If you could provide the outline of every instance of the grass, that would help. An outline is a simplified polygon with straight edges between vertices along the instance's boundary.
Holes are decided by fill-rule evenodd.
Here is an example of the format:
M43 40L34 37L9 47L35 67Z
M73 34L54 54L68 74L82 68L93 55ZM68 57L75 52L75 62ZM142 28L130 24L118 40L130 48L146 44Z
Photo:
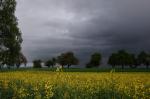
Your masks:
M109 68L73 68L67 69L69 68L64 68L64 70L62 71L67 72L109 72L113 69ZM17 71L56 71L56 68L21 68L17 69L15 68L11 69L3 68L5 69L1 69L0 72L4 72ZM117 68L116 67L115 72L150 72L150 69L142 68L138 68L134 69L128 68L123 69L119 68Z
M149 99L150 97L150 75L149 71L145 72L144 73L145 69L141 70L137 69L138 73L134 71L133 73L131 69L126 69L122 73L120 69L116 70L118 72L110 71L110 69L67 69L63 70L66 72L55 72L55 69L45 69L47 68L39 69L33 69L29 68L25 69L21 68L21 69L8 70L6 69L1 71L0 74L0 99Z

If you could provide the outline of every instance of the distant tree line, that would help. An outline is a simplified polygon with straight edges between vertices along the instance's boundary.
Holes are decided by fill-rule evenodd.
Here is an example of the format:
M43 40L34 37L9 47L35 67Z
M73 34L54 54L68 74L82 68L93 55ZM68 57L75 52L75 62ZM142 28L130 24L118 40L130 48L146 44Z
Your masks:
M149 68L150 62L150 54L143 51L141 52L137 55L130 53L126 52L128 51L122 50L120 50L116 53L112 53L112 55L110 56L108 60L108 64L109 64L114 68L117 66L121 66L123 70L126 66L130 66L131 68L135 68L141 65L143 65L147 67L145 68Z
M150 63L150 54L143 51L136 55L132 53L128 53L127 51L123 50L119 50L118 52L114 53L113 53L109 56L108 61L107 63L114 68L121 67L123 70L125 67L136 68L139 66L145 66L148 70ZM61 65L63 69L65 65L68 69L69 68L73 65L78 65L79 63L79 59L75 56L73 52L65 52L67 53L63 53L55 58L50 59L44 62L44 65L48 67L52 67L53 68L56 64L57 63ZM101 53L100 53L97 52L92 54L90 59L88 63L86 64L86 68L96 68L100 66L102 62L102 57ZM41 65L42 61L40 60L36 60L32 62L34 63L33 64L34 68L40 68L43 66Z
M66 66L69 68L73 65L78 65L79 61L76 56L75 56L73 52L65 52L67 53L63 53L60 55L56 57L58 58L54 58L47 60L44 64L45 66L50 67L54 67L56 64L57 63L61 65L63 69L65 65ZM33 63L33 67L36 68L41 68L42 67L41 62L43 61L39 60L34 60Z

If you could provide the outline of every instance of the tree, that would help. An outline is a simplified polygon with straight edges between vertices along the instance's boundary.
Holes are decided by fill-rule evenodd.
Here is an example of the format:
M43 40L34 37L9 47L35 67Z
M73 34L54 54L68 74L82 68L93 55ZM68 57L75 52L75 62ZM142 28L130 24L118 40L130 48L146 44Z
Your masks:
M136 68L139 64L137 60L137 59L134 54L129 54L128 61L128 65L132 68Z
M87 63L86 66L86 68L92 68L93 66L89 63Z
M0 70L4 64L4 51L3 53L2 49L0 49Z
M15 62L18 69L22 63L23 64L26 66L27 62L27 60L25 56L24 57L23 53L20 53L18 57L16 58L16 62Z
M138 60L140 65L142 65L142 64L146 66L146 68L149 68L150 62L150 55L143 51L139 53L141 54L138 55Z
M20 56L19 55L21 51L21 46L22 40L21 33L18 27L17 17L16 19L15 15L16 1L14 0L0 0L0 65L2 65L6 64L8 67L13 66L16 64L16 58Z
M62 64L62 67L63 69L66 64L67 66L66 60L66 56L63 52L61 55L57 57L57 61L61 66Z
M45 66L51 67L52 66L53 68L56 63L56 59L54 58L51 59L45 62Z
M146 66L147 70L149 68L150 62L150 55L147 53L143 51L141 52L140 53L137 57L133 54L131 54L127 52L124 50L120 50L116 53L111 53L113 54L109 57L108 62L108 64L112 65L112 67L113 67L117 66L115 65L122 66L122 69L124 69L124 66L130 66L131 68L135 68L140 65L142 65L142 64Z
M27 66L27 62L28 62L27 58L23 55L22 58L22 63L24 63L25 68Z
M56 66L57 59L53 57L52 59L53 65L52 64L53 68L55 64Z
M143 51L141 52L140 52L138 56L138 60L140 64L140 65L145 63L146 57L147 57L147 53Z
M41 62L43 61L39 60L34 60L33 63L33 67L36 68L42 68Z
M98 67L101 63L101 58L102 60L101 55L100 53L95 53L91 55L91 57L90 62L85 66L88 68L94 67Z
M68 68L72 65L77 65L79 62L77 58L75 57L73 52L68 52L66 53L62 53L60 56L59 55L57 59L58 63L62 65L63 68L66 64L68 67Z
M147 55L145 62L146 67L148 70L150 63L150 55Z
M129 54L124 50L119 50L118 53L118 65L121 65L122 67L123 70L125 65L126 66L128 63Z
M50 67L54 64L53 63L52 60L49 60L45 62L45 66Z
M113 54L109 57L108 62L108 64L112 65L113 68L118 65L118 66L122 66L122 69L124 69L124 66L129 66L133 68L134 67L135 69L136 65L136 59L134 54L131 54L127 52L124 50L120 50L116 53L111 53Z
M111 53L113 54L109 57L108 62L108 64L112 66L112 68L115 68L116 65L118 65L118 57L117 53Z
M77 65L79 62L77 58L75 57L73 52L68 52L64 55L66 55L66 62L69 69L71 65Z

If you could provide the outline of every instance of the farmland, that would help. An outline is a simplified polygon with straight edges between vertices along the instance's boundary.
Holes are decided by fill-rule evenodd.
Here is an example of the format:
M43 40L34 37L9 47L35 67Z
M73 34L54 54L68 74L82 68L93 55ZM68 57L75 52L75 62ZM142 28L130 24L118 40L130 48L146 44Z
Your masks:
M150 73L148 72L113 72L115 71L106 72L58 72L46 70L19 70L17 71L13 70L11 71L6 71L0 72L0 99L12 99L10 98L17 99L67 99L146 99L150 98Z

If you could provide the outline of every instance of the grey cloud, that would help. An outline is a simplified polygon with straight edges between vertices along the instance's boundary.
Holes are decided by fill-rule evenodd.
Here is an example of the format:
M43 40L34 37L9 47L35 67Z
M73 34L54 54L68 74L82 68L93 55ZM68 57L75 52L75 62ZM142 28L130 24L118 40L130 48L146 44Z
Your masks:
M150 7L150 0L43 0L33 0L35 1L27 0L17 0L18 4L17 6L17 10L16 14L19 20L19 26L23 33L23 40L24 38L23 47L23 51L30 60L37 58L41 58L46 59L47 57L56 56L62 52L69 51L74 51L77 55L80 58L84 61L87 61L89 56L92 52L98 51L103 52L104 56L108 56L112 52L121 49L126 49L134 52L142 50L150 51L150 38L149 40L150 34L150 15L149 11Z

